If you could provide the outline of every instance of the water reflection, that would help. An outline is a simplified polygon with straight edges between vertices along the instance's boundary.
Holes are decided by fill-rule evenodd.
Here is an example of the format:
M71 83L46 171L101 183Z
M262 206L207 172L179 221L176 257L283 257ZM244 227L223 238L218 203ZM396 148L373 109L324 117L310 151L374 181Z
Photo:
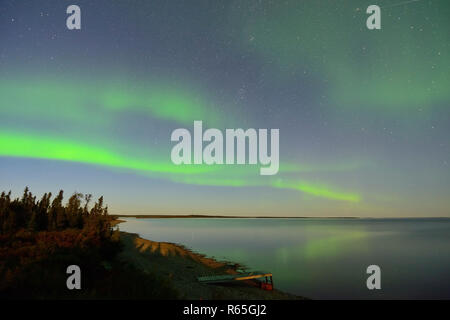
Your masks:
M120 230L138 233L143 237L151 240L181 243L197 251L222 260L238 262L252 269L271 271L274 275L274 280L278 288L297 294L315 298L343 299L350 298L450 298L450 219L407 219L387 220L299 219L127 219L126 223L120 225ZM372 264L378 264L382 270L382 291L369 291L366 287L366 267Z

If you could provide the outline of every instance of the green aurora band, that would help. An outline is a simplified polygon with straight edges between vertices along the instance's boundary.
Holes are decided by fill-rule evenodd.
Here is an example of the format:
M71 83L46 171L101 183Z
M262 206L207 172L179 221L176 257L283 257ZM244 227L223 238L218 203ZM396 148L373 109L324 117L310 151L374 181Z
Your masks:
M7 81L0 81L0 114L19 116L23 118L44 118L78 124L83 123L89 123L98 126L108 126L121 117L125 111L155 119L166 120L184 124L190 124L197 119L203 119L211 124L218 125L223 117L215 108L211 108L207 94L185 88L181 85L163 85L156 83L139 84L131 87L125 84L119 84L107 80L91 83L84 81L59 81L50 77L44 77L38 80L28 77L18 77Z
M45 159L75 162L103 166L109 168L125 169L148 175L154 175L180 183L199 185L244 187L255 186L289 189L296 190L319 197L350 202L360 202L360 196L352 193L338 192L327 187L314 185L304 181L298 182L285 182L279 179L275 180L271 179L254 181L244 178L229 178L231 166L187 165L178 166L168 162L153 162L124 156L111 150L78 143L62 139L51 138L4 131L0 131L0 156ZM214 177L208 177L207 173L214 173ZM226 178L217 178L217 173L221 176L226 176ZM199 174L207 176L198 177Z
M392 114L398 113L404 116L406 111L418 108L428 108L439 103L444 103L450 99L450 75L450 51L448 50L449 32L435 32L433 25L439 25L442 30L449 30L450 26L448 0L435 0L431 9L428 1L414 3L414 7L400 6L382 9L382 24L389 32L371 32L364 27L367 16L365 10L369 3L359 1L344 1L324 0L320 1L265 2L252 6L245 11L239 6L230 13L233 23L240 32L235 35L241 46L249 52L259 55L262 59L274 62L272 71L282 77L291 77L294 70L312 76L318 81L322 81L328 85L324 92L333 102L332 108L368 109L372 108ZM391 2L382 0L376 3L382 7ZM436 7L440 7L441 11L435 11Z

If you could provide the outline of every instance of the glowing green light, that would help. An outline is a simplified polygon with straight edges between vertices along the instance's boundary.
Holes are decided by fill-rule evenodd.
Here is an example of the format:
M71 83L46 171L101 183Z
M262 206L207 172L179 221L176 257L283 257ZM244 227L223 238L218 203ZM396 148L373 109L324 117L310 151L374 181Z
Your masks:
M415 10L404 10L400 7L386 8L381 32L371 32L365 28L366 13L358 1L339 2L331 0L321 1L263 2L256 8L252 8L250 16L241 9L231 9L233 22L242 32L236 33L240 44L251 53L259 55L262 60L271 61L272 69L279 77L291 77L293 70L308 77L314 77L317 81L326 79L328 91L324 94L330 97L330 102L334 108L374 108L388 112L403 112L420 107L430 107L441 102L447 106L450 98L450 79L448 70L450 69L450 52L447 47L448 39L446 32L435 32L438 24L442 30L448 30L450 26L445 1L437 1L431 5L424 1L415 4ZM419 22L420 27L410 29Z
M321 257L331 257L336 256L344 252L348 252L355 248L355 246L362 246L364 243L357 243L367 238L367 232L363 231L353 231L349 230L349 231L335 235L330 236L319 239L314 239L308 240L303 250L302 251L307 259L313 259Z
M176 166L170 162L166 163L151 162L120 155L110 150L94 147L60 139L32 136L7 132L0 132L0 156L7 156L59 160L76 162L99 165L110 167L127 169L152 173L167 173L190 174L210 171L214 169L213 167L203 166Z
M79 83L75 81L63 82L44 77L38 80L18 77L7 81L0 81L0 114L19 116L23 118L34 118L58 121L63 120L67 123L83 124L90 123L111 125L122 116L121 112L125 111L158 119L170 120L186 124L190 124L195 120L201 119L217 125L222 117L214 107L209 104L205 93L199 92L191 92L189 88L185 88L181 85L176 86L164 85L157 83L142 84L137 88L130 89L126 84L122 85L112 84L105 80L93 84L86 81Z
M328 187L324 186L315 185L310 183L304 182L285 182L280 180L276 180L272 185L273 187L280 188L293 189L297 190L316 196L330 199L346 201L351 202L360 202L360 196L354 193L340 192L335 191Z
M151 174L177 182L186 184L212 186L239 187L271 187L298 190L316 196L330 199L353 202L360 202L360 197L356 194L339 192L323 187L303 182L283 182L270 180L257 175L254 166L246 166L244 171L243 166L236 166L237 171L233 171L233 167L222 165L174 165L170 161L164 162L149 161L122 155L112 150L79 143L68 140L45 137L39 137L12 132L0 131L0 156L7 156L56 160L76 162L115 168L132 170L144 174ZM253 171L255 175L251 180L248 174ZM287 169L293 166L286 164Z

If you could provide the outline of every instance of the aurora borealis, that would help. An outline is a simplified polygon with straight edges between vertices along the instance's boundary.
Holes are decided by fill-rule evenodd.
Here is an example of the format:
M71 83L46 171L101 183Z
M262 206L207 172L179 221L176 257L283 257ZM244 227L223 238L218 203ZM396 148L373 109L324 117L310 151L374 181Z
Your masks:
M413 217L450 216L450 20L450 4L444 0L425 0L402 4L398 1L205 1L75 1L81 8L82 30L68 30L65 25L67 1L2 1L0 8L0 188L19 194L27 184L35 193L60 189L104 195L112 213L137 214L194 214L308 216ZM177 128L191 128L194 120L202 120L206 128L280 128L280 172L273 176L259 176L259 165L205 165L175 166L170 159L170 133ZM365 10L369 4L378 4L382 11L382 30L367 30Z

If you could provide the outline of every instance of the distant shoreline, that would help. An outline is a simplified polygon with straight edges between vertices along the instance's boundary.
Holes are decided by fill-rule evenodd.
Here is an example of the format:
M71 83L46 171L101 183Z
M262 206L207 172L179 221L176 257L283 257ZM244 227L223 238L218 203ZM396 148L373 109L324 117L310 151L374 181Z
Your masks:
M238 218L249 219L253 218L258 219L362 219L359 217L299 217L291 216L293 217L285 216L280 217L276 216L234 216L212 215L110 215L117 218L163 218L223 218L227 218L234 219Z
M438 219L450 219L450 217L349 217L344 216L340 217L324 217L302 216L235 216L213 215L117 215L111 214L110 216L117 218L121 218L156 219L186 218L188 219L199 218L209 218L232 219L331 219L354 220L363 219L378 220L382 219L395 220L405 220L409 219L413 220Z

